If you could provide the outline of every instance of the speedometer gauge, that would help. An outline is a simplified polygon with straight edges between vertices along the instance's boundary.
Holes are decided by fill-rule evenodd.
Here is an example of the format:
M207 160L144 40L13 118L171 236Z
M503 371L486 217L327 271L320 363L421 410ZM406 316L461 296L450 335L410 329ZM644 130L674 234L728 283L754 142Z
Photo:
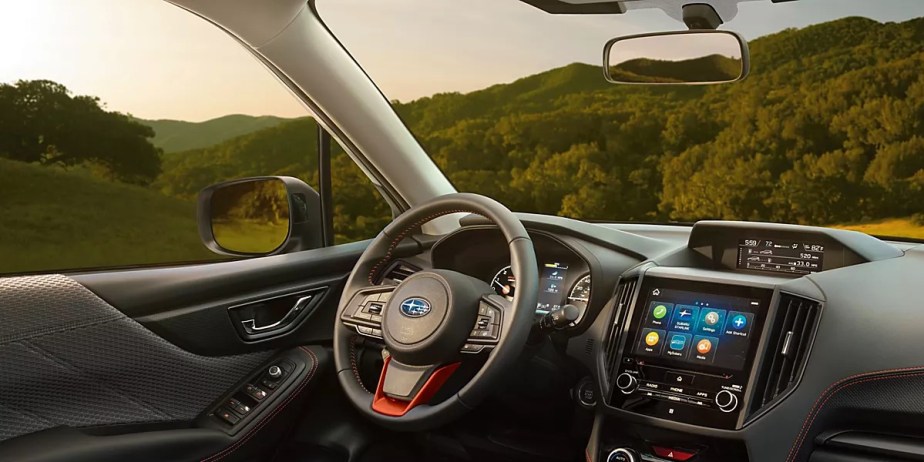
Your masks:
M516 278L512 272L511 266L507 266L498 271L494 277L491 284L497 294L503 296L512 301L516 290Z
M591 285L591 275L585 275L575 283L570 292L568 298L568 302L573 305L577 306L580 308L586 307L590 297Z
M589 302L591 291L591 276L588 274L579 279L572 287L567 298L567 302L577 308L580 312L573 324L575 324L583 319Z

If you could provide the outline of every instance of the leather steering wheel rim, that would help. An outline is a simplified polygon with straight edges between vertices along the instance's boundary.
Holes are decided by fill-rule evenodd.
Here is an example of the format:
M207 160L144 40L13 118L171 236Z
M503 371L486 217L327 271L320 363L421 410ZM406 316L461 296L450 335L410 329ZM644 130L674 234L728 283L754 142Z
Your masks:
M359 259L348 279L342 294L334 327L333 350L338 379L348 399L363 415L388 428L413 431L436 427L454 420L475 407L489 394L517 359L526 343L533 320L538 297L539 277L533 244L523 225L511 211L493 199L471 193L456 193L441 196L414 207L398 217L383 230L370 244ZM349 308L355 309L355 298L364 291L376 287L376 280L391 262L395 249L404 238L425 223L442 216L455 213L470 213L484 216L497 225L508 243L513 273L518 276L517 287L512 303L504 309L499 339L480 370L454 394L437 404L418 404L402 415L386 415L373 409L374 394L362 384L356 363L355 347L358 336L357 331L343 322ZM395 311L390 304L386 310ZM400 289L407 279L394 290Z

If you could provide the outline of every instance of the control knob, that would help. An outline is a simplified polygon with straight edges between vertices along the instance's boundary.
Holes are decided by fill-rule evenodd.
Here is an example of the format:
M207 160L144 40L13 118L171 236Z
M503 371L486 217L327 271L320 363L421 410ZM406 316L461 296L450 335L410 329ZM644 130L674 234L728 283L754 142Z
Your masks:
M269 367L268 372L267 372L269 377L275 380L275 379L279 379L283 374L283 373L282 369L278 366L276 365L272 365L274 366Z
M640 462L641 459L637 452L631 449L627 448L617 448L610 452L609 456L607 457L606 462Z
M721 390L716 394L715 398L715 402L719 409L724 412L728 413L734 411L738 406L738 399L736 395L731 392L727 390Z
M626 372L624 372L617 377L616 381L616 385L619 390L624 394L630 394L634 392L638 388L638 384L637 380L635 376Z

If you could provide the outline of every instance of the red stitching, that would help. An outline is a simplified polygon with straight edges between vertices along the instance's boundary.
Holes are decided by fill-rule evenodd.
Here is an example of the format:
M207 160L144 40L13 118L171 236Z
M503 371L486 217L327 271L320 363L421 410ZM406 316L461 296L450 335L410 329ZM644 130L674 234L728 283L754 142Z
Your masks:
M300 348L312 357L313 364L309 372L306 377L295 391L278 407L270 414L263 418L257 426L253 428L242 438L230 446L219 452L202 460L201 462L211 462L220 460L226 457L238 449L250 439L270 421L274 416L282 411L305 387L310 382L318 367L319 362L315 353L303 346Z
M787 458L787 462L793 462L800 452L805 439L815 420L828 401L836 394L845 389L855 385L881 380L886 380L898 378L906 378L924 376L924 372L913 374L907 374L911 372L918 372L923 369L920 366L914 367L868 372L854 375L840 380L827 387L818 398L813 406L812 410L806 417L796 440L793 445Z
M585 450L586 462L592 462L592 459L588 449L585 448Z
M390 260L393 252L397 246L406 236L410 232L427 222L439 217L455 213L472 213L477 214L478 212L469 210L455 209L436 213L421 219L405 228L391 243L385 255L370 271L368 278L370 285L374 285L374 277L379 268Z
M350 359L353 373L357 381L363 390L368 393L372 393L363 383L357 366L356 345L359 337L354 337L354 340L350 342Z

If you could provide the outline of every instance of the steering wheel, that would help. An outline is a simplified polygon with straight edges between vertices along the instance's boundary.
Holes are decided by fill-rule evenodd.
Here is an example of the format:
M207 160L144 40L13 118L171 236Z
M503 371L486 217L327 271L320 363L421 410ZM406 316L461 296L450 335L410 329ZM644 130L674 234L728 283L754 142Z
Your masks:
M414 207L398 217L373 240L359 259L344 288L334 328L334 357L339 381L349 399L361 413L383 426L398 430L421 430L445 424L472 409L484 399L518 357L527 341L537 303L539 279L533 244L523 225L511 211L496 201L476 194L459 193L444 195ZM513 272L517 277L517 290L512 301L497 295L488 283L462 273L439 269L417 272L395 286L377 283L389 266L397 246L412 232L435 218L454 213L472 213L486 217L499 227L508 244ZM363 384L356 361L355 347L362 337L381 339L386 345L387 353L377 386L372 391ZM490 353L477 373L454 393L434 405L429 402L466 359L483 350Z

